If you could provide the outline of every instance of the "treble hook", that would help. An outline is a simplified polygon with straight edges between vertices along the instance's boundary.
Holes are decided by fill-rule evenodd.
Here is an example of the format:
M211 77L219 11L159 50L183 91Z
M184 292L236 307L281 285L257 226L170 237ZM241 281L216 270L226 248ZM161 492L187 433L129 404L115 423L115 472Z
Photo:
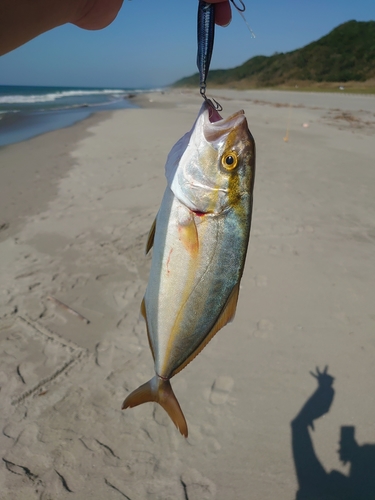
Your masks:
M240 7L237 5L235 0L230 0L234 7L240 12L244 12L246 9L246 7L243 1L242 0L238 0L241 5L241 7Z
M208 102L216 111L220 112L224 109L223 108L220 103L213 98L212 97L212 101L211 99L206 99Z
M203 99L215 110L219 112L220 112L224 109L223 108L220 103L213 98L211 99L206 96L206 87L205 85L200 87L200 93Z

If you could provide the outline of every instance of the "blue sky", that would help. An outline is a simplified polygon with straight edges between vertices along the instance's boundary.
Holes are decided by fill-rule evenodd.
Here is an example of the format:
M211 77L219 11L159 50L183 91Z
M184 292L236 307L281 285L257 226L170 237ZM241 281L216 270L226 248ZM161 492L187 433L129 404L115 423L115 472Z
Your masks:
M13 85L97 86L102 87L155 87L167 85L182 77L196 72L196 22L197 0L124 0L124 4L116 20L104 30L93 32L85 31L71 25L61 27L44 34L27 44L0 58L0 84ZM257 38L252 38L241 16L234 10L232 23L226 28L217 27L214 52L211 64L212 69L233 67L256 55L270 55L276 52L285 52L299 48L321 37L343 22L353 19L360 21L375 20L375 0L257 0L244 0L247 8L245 15Z

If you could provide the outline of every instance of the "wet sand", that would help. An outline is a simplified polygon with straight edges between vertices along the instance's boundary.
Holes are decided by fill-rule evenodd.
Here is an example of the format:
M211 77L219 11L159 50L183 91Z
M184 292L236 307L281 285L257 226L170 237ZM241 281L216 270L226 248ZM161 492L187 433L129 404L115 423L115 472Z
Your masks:
M293 500L299 487L294 467L304 470L304 488L309 494L320 479L316 474L316 457L327 473L333 469L349 475L349 464L343 466L337 453L341 426L354 426L358 444L375 443L374 253L375 233L375 98L344 95L248 92L217 90L212 93L222 103L225 117L243 107L258 148L252 233L235 322L222 329L198 357L171 381L188 422L189 438L184 440L163 410L152 403L121 412L121 405L127 394L154 374L144 321L138 311L146 287L150 258L144 256L145 241L165 189L164 164L172 145L192 126L202 101L197 92L173 91L136 97L141 108L98 114L74 126L0 149L0 404L1 500L43 499L222 500ZM318 386L309 372L327 365L335 378L333 403L314 399L307 410L314 420L315 432L302 423L293 439L306 450L304 463L293 457L290 424ZM53 299L67 305L82 316L75 315ZM308 435L313 439L316 456L309 446Z

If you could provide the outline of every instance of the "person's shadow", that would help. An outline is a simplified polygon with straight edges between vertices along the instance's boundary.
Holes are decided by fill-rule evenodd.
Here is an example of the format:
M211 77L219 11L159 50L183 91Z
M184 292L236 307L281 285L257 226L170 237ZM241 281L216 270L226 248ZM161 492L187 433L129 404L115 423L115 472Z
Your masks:
M365 444L360 446L356 441L354 434L355 426L342 426L338 452L341 460L344 464L350 461L350 471L348 476L336 471L326 472L316 455L308 427L314 430L313 421L319 418L329 411L334 397L333 377L327 373L327 366L322 373L317 369L316 374L310 372L317 380L319 386L306 402L298 414L291 422L292 436L292 449L299 489L296 496L296 500L375 500L375 444Z

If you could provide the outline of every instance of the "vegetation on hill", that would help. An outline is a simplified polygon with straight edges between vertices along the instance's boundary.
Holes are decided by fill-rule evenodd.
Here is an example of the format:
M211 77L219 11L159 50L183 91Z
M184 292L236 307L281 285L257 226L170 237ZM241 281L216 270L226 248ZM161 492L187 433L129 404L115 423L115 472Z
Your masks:
M239 66L231 69L210 71L208 81L209 85L216 86L257 87L281 86L301 82L362 82L375 78L375 21L361 22L351 20L333 29L330 33L300 49L285 53L276 53L271 56L255 56ZM174 86L199 86L199 76L196 74L177 81Z

